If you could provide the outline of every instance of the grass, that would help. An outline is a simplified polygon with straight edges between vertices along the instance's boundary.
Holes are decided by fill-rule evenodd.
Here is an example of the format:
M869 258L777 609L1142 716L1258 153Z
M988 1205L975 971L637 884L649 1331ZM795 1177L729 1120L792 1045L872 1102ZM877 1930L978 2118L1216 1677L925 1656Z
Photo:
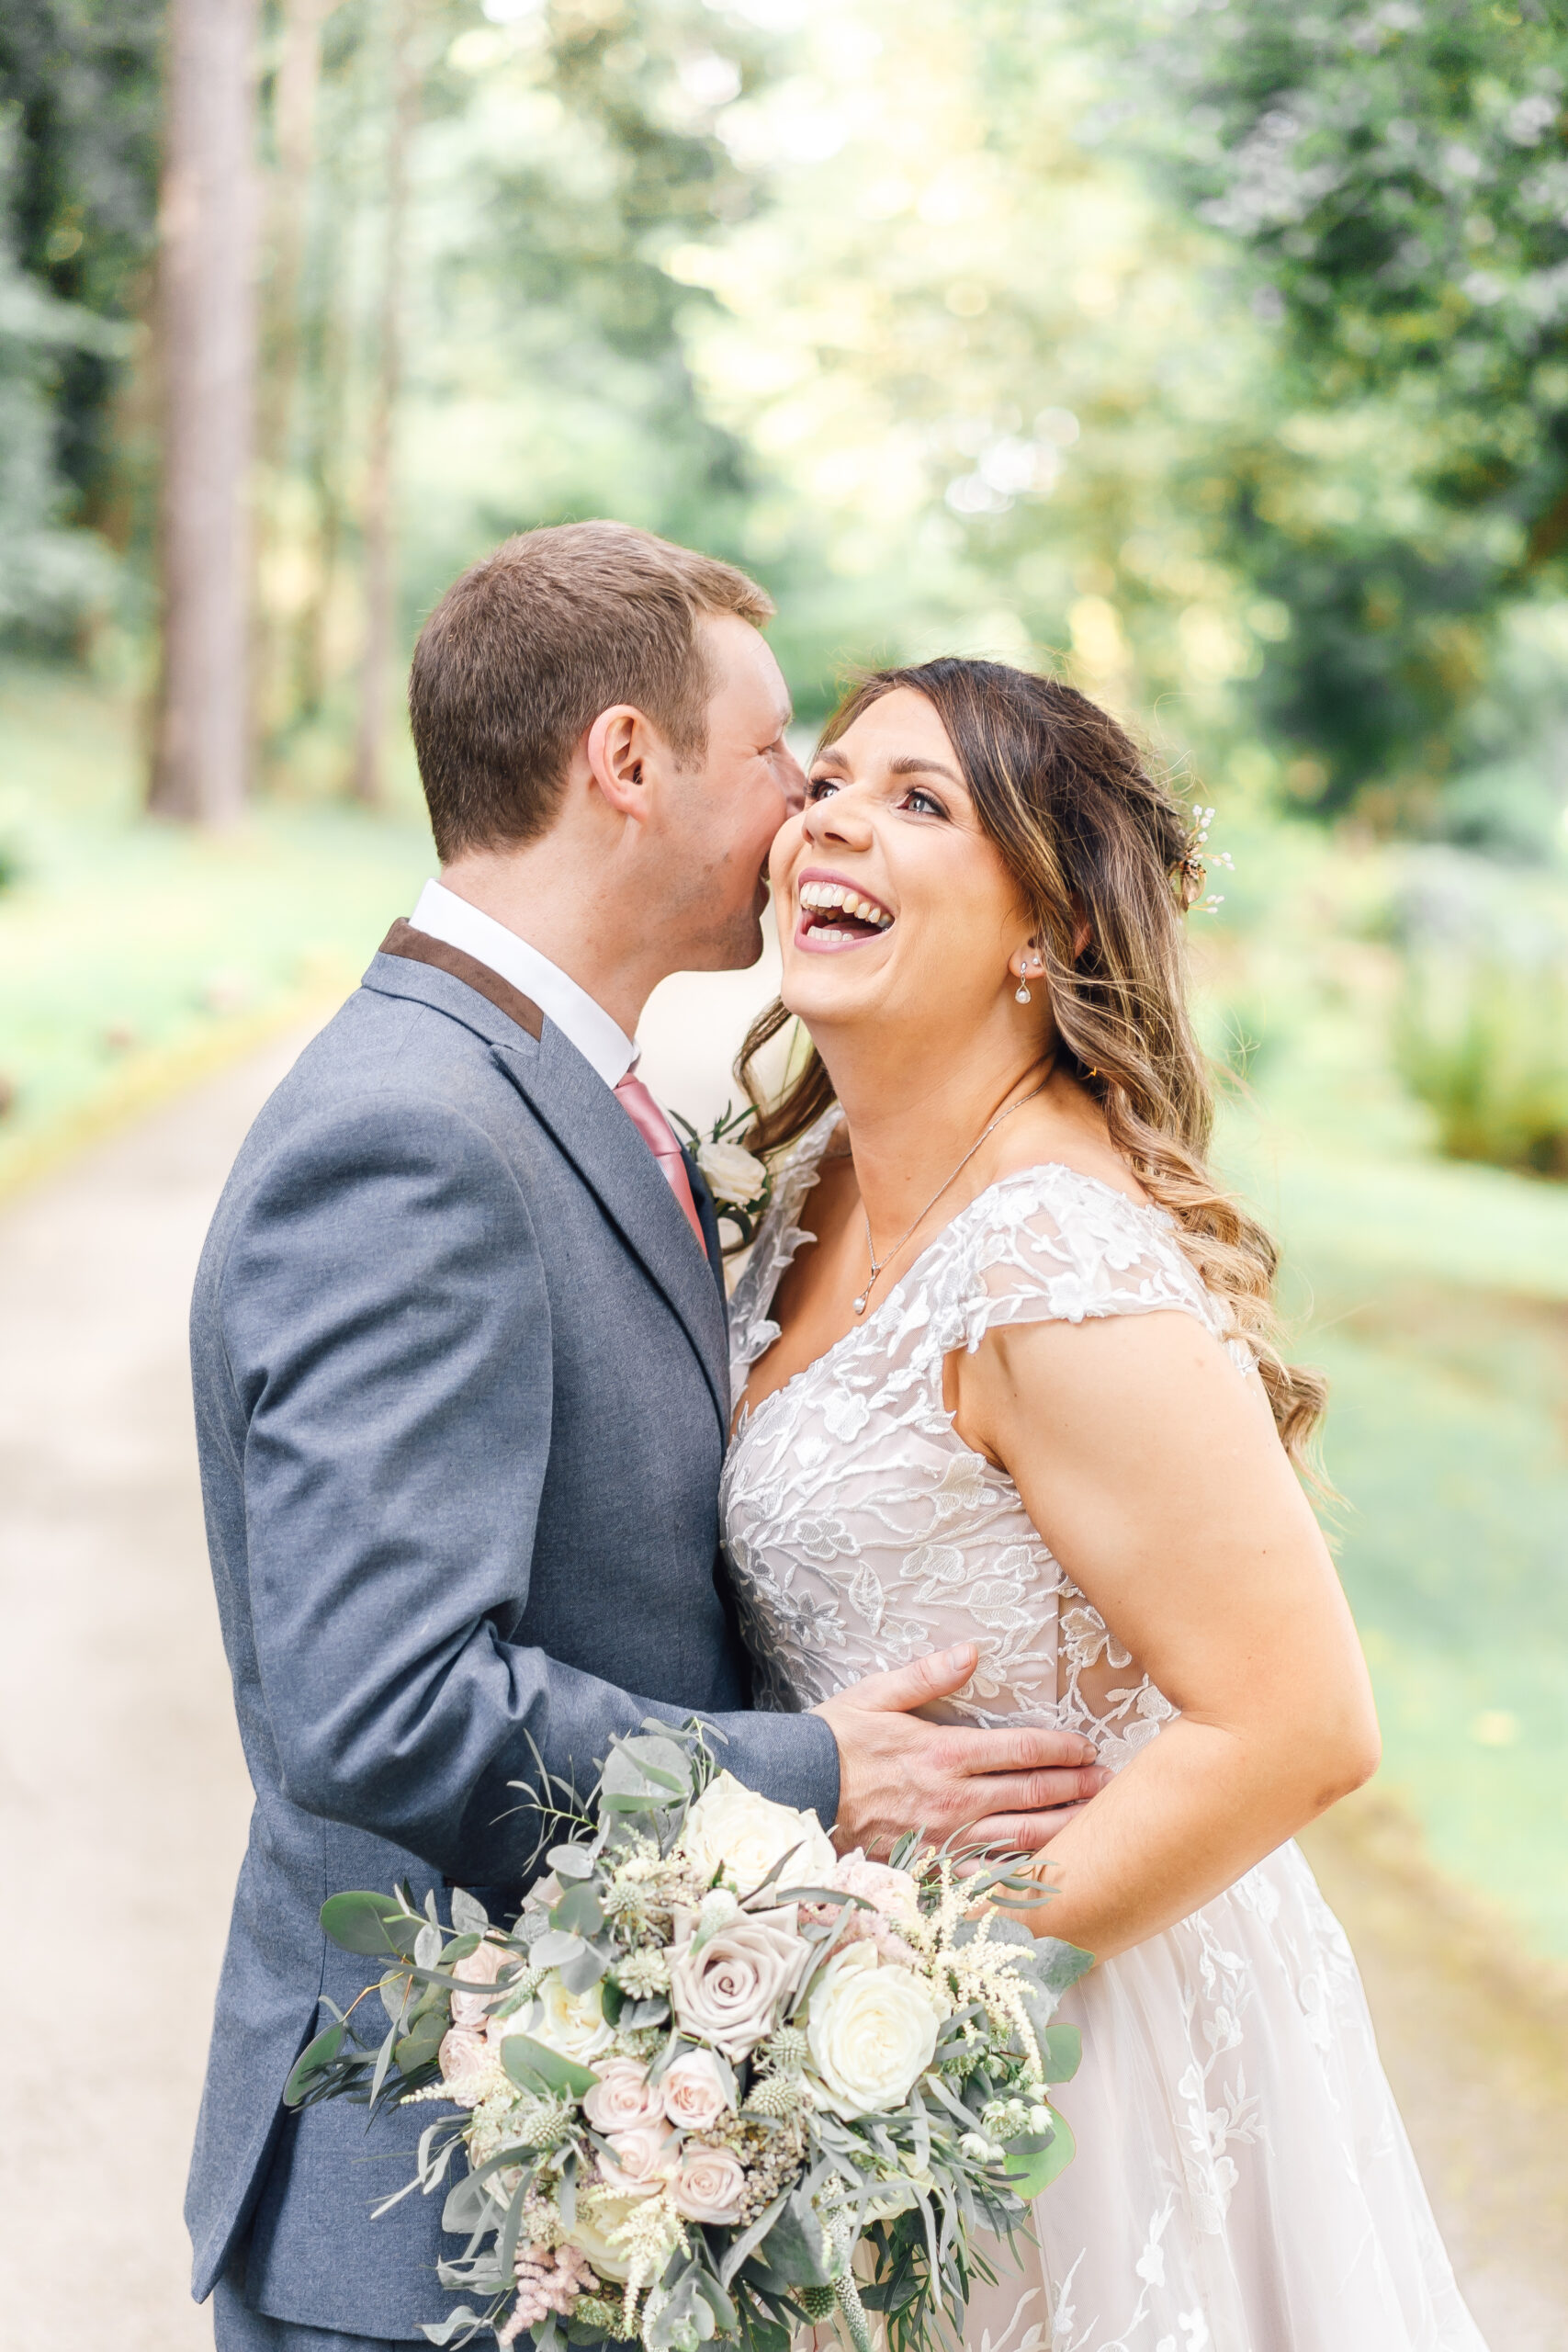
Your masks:
M1429 1156L1423 1119L1380 1088L1378 1035L1362 1003L1321 1012L1254 1104L1225 1121L1223 1153L1232 1179L1264 1212L1284 1244L1282 1293L1295 1351L1330 1374L1326 1464L1343 1497L1336 1549L1374 1679L1385 1744L1379 1790L1401 1802L1419 1826L1435 1866L1484 1905L1505 1908L1540 1952L1568 1959L1568 1187Z
M231 835L197 836L141 817L137 715L129 701L63 675L14 671L0 677L0 738L6 749L0 807L0 1193L29 1179L102 1125L208 1069L270 1029L347 994L394 915L407 911L434 859L423 819L400 775L395 807L385 816L323 800L267 803Z

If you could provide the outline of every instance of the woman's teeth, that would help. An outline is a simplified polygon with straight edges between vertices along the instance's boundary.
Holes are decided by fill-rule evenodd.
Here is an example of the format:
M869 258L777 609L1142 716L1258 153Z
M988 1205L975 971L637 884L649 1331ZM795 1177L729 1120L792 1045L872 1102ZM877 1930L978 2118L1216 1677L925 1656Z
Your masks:
M829 920L807 925L803 934L806 940L841 943L853 934L847 930L849 922L867 926L874 933L883 932L892 924L893 917L876 902L842 885L812 880L800 886L799 901L803 915L815 912Z

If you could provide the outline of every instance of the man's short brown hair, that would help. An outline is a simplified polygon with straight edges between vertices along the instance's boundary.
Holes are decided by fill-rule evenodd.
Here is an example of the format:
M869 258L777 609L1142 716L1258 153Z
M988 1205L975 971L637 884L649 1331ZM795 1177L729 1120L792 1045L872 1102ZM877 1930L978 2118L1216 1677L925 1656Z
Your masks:
M427 620L415 649L408 691L411 725L438 856L445 864L462 852L522 842L547 831L557 811L573 752L597 715L618 703L635 706L659 728L680 762L694 762L704 753L711 682L695 630L703 615L733 614L760 626L774 612L766 594L738 569L616 522L591 521L535 530L511 538L454 582Z

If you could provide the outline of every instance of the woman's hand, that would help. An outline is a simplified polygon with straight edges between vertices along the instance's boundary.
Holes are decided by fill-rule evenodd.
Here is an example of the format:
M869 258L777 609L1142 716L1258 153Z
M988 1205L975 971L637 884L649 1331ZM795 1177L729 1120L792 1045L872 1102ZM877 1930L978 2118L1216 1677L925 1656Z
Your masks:
M950 1358L949 1396L962 1437L1009 1471L1049 1549L1134 1660L1113 1682L1134 1685L1144 1672L1181 1713L1056 1838L1040 1876L1058 1890L1033 1924L1106 1958L1164 1929L1213 1896L1377 1769L1379 1736L1367 1672L1347 1604L1319 1530L1279 1442L1262 1388L1193 1317L1174 1310L1146 1315L994 1328L975 1355Z

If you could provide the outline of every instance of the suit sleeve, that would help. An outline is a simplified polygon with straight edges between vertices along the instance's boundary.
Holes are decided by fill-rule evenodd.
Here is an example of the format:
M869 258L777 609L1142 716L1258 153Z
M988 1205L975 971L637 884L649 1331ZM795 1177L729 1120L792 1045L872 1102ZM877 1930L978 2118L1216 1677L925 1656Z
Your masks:
M285 1792L303 1808L389 1838L461 1883L513 1883L535 1838L512 1782L536 1779L536 1753L562 1776L649 1714L679 1715L499 1634L525 1603L551 1430L550 1309L533 1224L515 1171L479 1125L422 1100L381 1096L297 1132L268 1163L240 1216L220 1276L220 1316L229 1367L243 1419L247 1555L258 1668ZM838 1758L830 1731L814 1716L716 1715L730 1743L725 1759L743 1780L831 1820L838 1805Z

